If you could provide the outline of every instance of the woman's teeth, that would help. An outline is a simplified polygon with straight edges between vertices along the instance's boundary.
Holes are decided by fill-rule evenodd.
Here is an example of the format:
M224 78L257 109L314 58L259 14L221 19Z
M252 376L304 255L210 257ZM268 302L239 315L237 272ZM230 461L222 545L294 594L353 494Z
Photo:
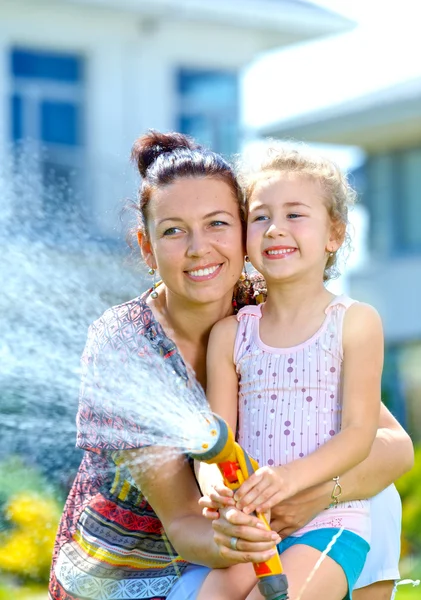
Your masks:
M211 274L215 272L219 267L221 265L216 265L211 267L192 271L188 271L189 275L196 277L206 276Z

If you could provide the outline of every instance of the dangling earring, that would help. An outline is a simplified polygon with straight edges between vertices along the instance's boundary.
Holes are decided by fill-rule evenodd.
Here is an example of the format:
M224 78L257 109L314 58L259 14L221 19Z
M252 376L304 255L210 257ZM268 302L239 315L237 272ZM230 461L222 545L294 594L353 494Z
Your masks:
M149 275L153 276L153 281L152 290L150 295L152 299L156 299L158 296L156 289L158 285L158 284L156 281L156 271L154 268L150 268L148 271Z
M247 267L247 263L251 262L250 261L249 257L246 255L244 259L244 269L241 277L243 282L246 287L249 287L251 284Z
M246 300L247 304L253 304L254 298L254 291L252 282L250 278L248 270L247 265L250 261L249 257L246 255L244 259L244 269L241 277L245 292Z

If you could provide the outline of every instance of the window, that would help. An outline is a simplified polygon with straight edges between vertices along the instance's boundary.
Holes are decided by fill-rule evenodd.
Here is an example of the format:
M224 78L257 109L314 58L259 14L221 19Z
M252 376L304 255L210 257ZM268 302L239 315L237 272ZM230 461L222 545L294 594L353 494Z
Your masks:
M199 142L222 154L228 156L238 151L238 78L236 73L222 71L208 70L181 69L178 73L178 97L179 105L177 129L182 132L191 135Z
M367 163L367 190L363 197L370 211L373 249L381 254L406 253L421 253L421 229L419 225L419 214L421 207L421 148L414 148L401 151L372 156Z
M10 101L11 119L10 134L11 140L24 154L26 147L35 159L42 183L42 218L44 227L68 217L76 209L75 199L82 190L83 172L83 111L84 105L83 58L74 55L21 48L13 48L10 53L10 71L12 92Z

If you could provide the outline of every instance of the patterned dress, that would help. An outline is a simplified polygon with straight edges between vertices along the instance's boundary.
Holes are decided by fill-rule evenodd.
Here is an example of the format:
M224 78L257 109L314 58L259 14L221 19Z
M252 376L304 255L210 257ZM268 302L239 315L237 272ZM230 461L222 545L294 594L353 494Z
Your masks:
M87 342L82 358L82 379L77 420L77 446L86 451L64 509L56 540L50 577L49 600L165 600L175 582L188 564L176 554L164 532L162 524L119 460L119 451L140 448L146 442L141 425L130 410L131 397L118 402L118 397L124 397L124 369L118 369L122 380L115 377L115 356L124 365L138 361L145 357L145 348L154 350L169 363L175 375L190 384L189 372L175 344L168 338L145 301L150 289L143 296L108 310L89 329ZM256 294L264 294L264 280L258 275L252 275L252 281L246 280L237 286L233 304L235 310L246 304L254 303Z
M159 519L118 459L118 451L139 448L144 444L141 426L122 402L115 402L115 383L110 384L111 356L117 356L124 363L143 359L145 343L171 364L176 374L187 382L188 376L186 367L175 345L166 335L154 317L143 296L108 310L90 327L86 346L82 358L82 382L79 401L77 446L86 450L83 460L65 506L55 544L48 597L55 600L87 599L92 600L164 600L175 582L188 563L181 559L169 543Z

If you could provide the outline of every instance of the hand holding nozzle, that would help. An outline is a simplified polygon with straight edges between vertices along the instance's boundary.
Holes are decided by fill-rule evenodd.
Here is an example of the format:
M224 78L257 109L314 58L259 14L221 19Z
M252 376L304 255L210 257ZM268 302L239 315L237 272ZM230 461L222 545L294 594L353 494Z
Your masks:
M190 455L196 460L212 464L217 464L226 485L233 490L238 489L245 480L259 468L258 463L248 455L234 439L233 433L225 421L216 415L213 415L213 420L208 422L209 426L209 441L203 442L201 447L192 451ZM288 586L286 577L282 571L282 565L278 553L263 563L254 563L255 574L259 579L258 585L260 593L268 600L288 600ZM263 514L258 513L257 516L267 529L270 530L270 526Z

